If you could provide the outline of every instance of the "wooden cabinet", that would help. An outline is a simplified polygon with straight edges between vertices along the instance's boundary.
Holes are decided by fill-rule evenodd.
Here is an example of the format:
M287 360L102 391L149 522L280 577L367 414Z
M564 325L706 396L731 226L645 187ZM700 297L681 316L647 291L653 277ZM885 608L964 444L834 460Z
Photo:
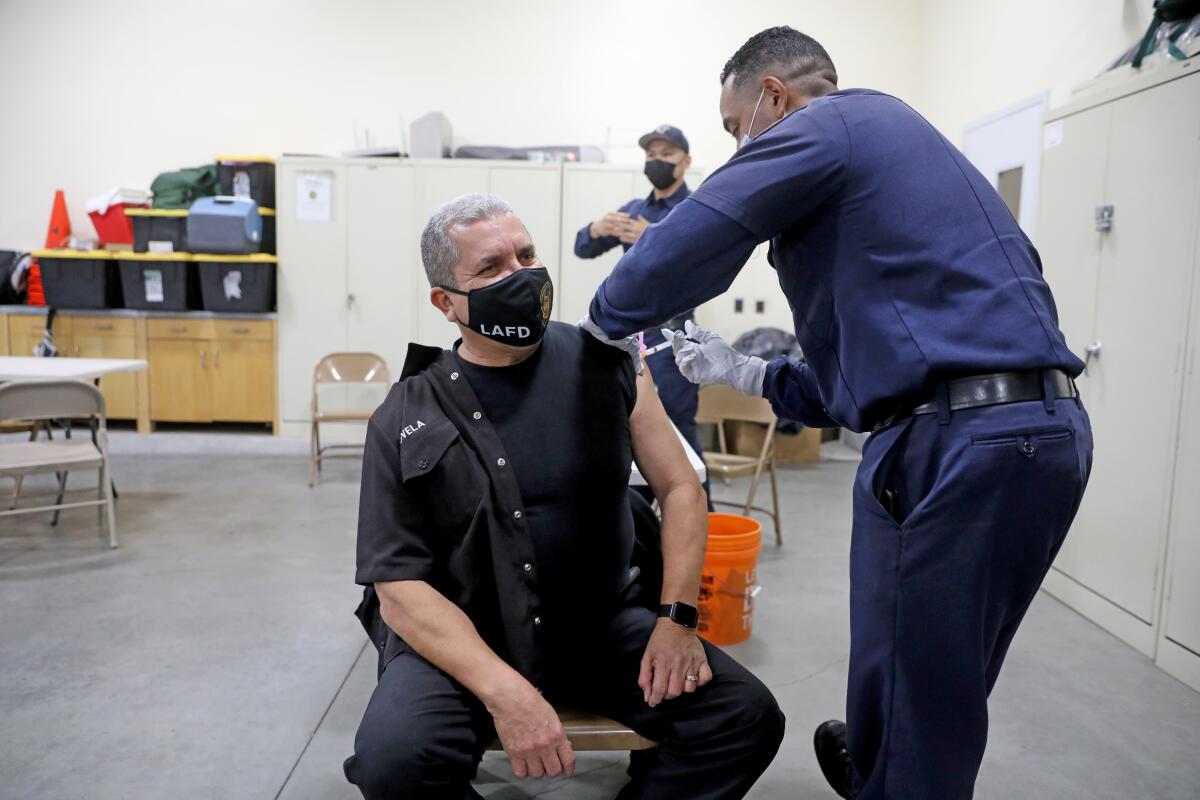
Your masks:
M211 374L211 388L212 414L214 419L259 422L272 422L275 412L275 384L273 324L266 322L231 322L221 321L216 324L216 338L213 344L213 368Z
M211 403L211 387L208 340L177 338L151 339L147 342L150 379L150 416L153 421L178 422L212 422Z
M102 316L81 316L58 314L55 319L52 331L54 343L60 357L109 358L137 358L138 354L135 319L128 317ZM103 377L98 385L105 398L107 417L114 419L135 419L138 415L137 375L133 373L120 373ZM46 319L46 314L13 314L8 317L8 351L10 355L29 356L43 339Z
M198 314L173 317L125 312L112 314L61 312L55 318L52 335L60 357L146 359L150 368L143 372L105 375L98 384L105 397L108 416L114 419L137 419L139 432L151 432L154 422L243 422L270 423L276 432L276 323L270 319L235 319ZM43 337L46 314L0 309L0 353L29 356Z
M135 323L134 318L90 317L70 317L70 355L75 357L132 359L138 357ZM100 379L99 387L104 395L108 418L133 419L137 417L138 401L137 374L131 372L107 375Z
M181 319L150 319L147 328L150 375L150 415L152 420L166 422L196 422L229 421L273 423L275 415L275 359L274 322L263 320Z

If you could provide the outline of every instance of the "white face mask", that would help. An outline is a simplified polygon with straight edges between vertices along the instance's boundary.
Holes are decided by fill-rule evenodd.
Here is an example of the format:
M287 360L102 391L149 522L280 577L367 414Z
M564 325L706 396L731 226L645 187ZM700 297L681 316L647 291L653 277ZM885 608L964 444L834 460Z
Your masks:
M746 134L744 134L739 145L739 149L745 146L752 141L752 137L750 134L753 129L757 114L765 94L765 86L760 94L754 110L752 114L752 118Z

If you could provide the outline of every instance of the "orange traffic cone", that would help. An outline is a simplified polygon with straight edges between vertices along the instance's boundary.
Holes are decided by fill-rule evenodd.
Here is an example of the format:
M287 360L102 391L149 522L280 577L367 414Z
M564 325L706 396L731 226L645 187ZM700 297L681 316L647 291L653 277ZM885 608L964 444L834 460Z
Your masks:
M56 190L49 226L44 246L48 249L53 249L66 247L72 233L63 190ZM42 306L46 304L40 270L40 266L35 260L30 269L27 286L27 304Z
M56 190L51 217L45 243L45 248L61 248L66 247L71 235L71 228L63 190Z

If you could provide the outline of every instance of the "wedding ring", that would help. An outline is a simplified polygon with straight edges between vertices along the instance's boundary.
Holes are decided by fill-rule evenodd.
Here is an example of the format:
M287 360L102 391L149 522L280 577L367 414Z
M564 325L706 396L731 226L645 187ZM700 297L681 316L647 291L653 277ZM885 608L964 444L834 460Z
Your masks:
M686 675L685 677L686 681L691 682L698 682L698 675Z

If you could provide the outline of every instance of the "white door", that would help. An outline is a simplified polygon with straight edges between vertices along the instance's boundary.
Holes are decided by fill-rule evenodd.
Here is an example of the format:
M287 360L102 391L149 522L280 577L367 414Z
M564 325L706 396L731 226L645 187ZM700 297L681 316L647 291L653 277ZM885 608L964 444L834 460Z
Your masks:
M1096 447L1094 469L1082 509L1059 559L1059 568L1077 581L1149 625L1154 625L1159 571L1162 566L1175 447L1194 243L1196 178L1200 163L1200 74L1113 102L1113 112L1105 201L1113 206L1112 230L1103 235L1096 306L1095 337L1102 347L1084 382L1084 399L1093 423Z
M418 302L427 296L419 248L420 221L416 212L415 169L411 164L385 162L378 164L355 163L349 166L349 212L347 252L348 270L346 297L348 350L374 352L384 357L394 378L399 376L409 344L417 338ZM378 392L374 391L361 399L367 404Z
M636 196L648 194L649 190L640 169L632 166L617 166L564 164L562 178L561 271L556 303L558 309L555 318L565 322L575 323L587 314L595 290L615 265L624 251L619 245L598 258L580 259L574 253L576 235L583 226L618 208Z
M346 263L347 241L346 166L319 161L301 161L282 161L278 168L278 241L277 300L279 321L279 397L281 417L284 422L309 422L313 371L318 361L327 353L346 349ZM298 219L296 203L297 179L307 172L330 178L331 202L329 220L315 221Z
M430 214L441 205L458 196L470 193L487 192L489 188L489 175L487 163L481 162L463 162L430 160L414 162L418 169L416 214L418 221L418 226L422 231ZM443 314L432 305L429 299L429 286L422 269L417 293L417 341L425 345L449 348L458 337L457 327L446 320Z
M1040 164L1043 130L1042 122L1046 110L1048 94L1044 92L968 125L964 133L964 154L997 189L1027 235L1035 242Z

